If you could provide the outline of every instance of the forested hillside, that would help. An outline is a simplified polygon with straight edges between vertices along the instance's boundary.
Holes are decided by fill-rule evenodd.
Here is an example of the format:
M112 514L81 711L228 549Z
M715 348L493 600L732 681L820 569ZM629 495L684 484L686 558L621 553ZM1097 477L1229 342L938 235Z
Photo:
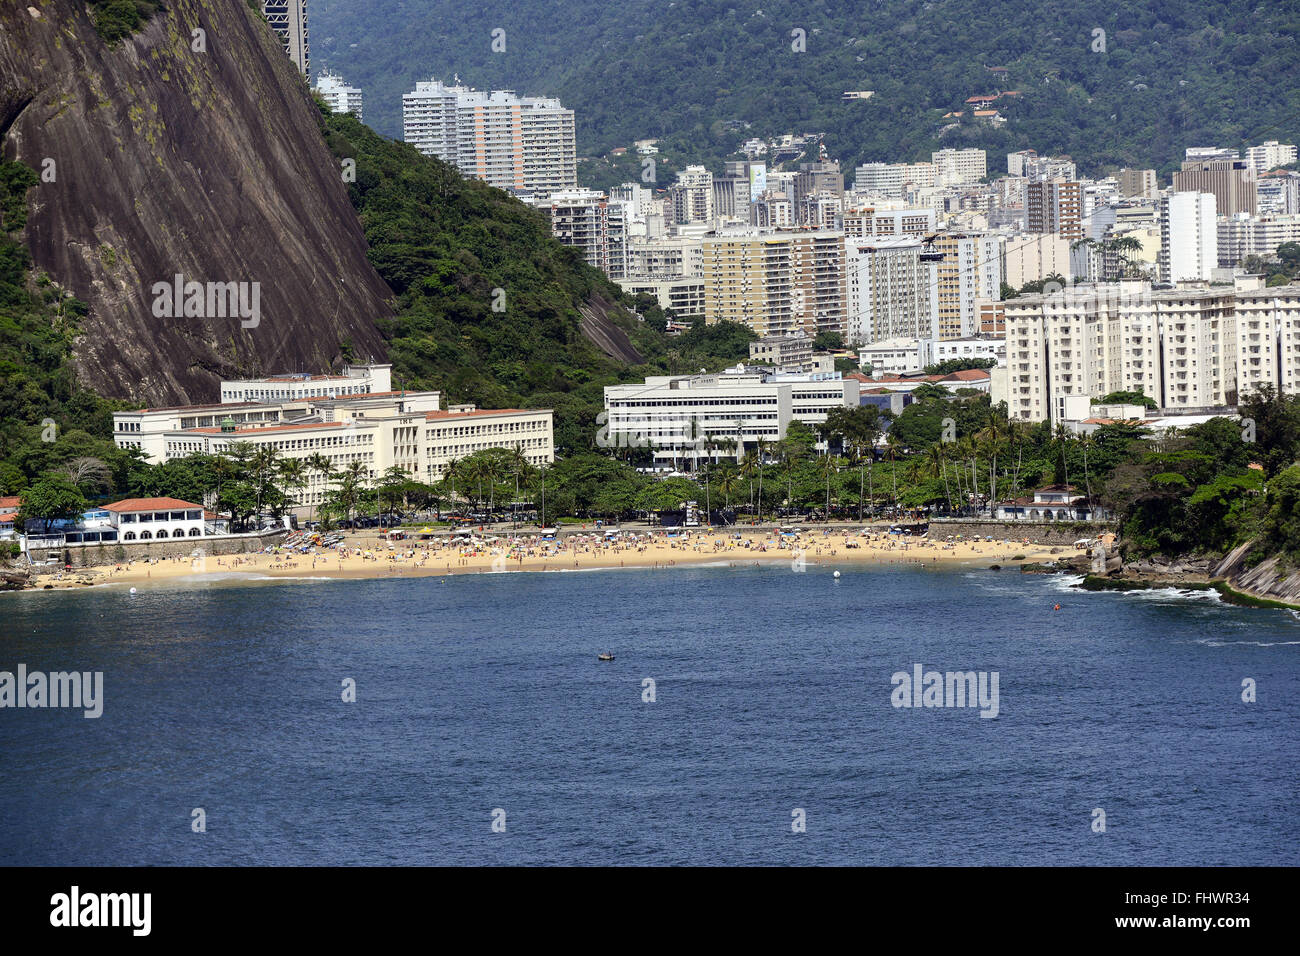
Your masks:
M1300 33L1300 4L1149 0L1119 5L1093 0L829 0L738 5L701 0L629 0L615 4L592 0L377 0L361 6L344 0L314 0L311 10L312 63L334 69L364 90L366 121L385 135L401 136L401 94L431 76L534 95L556 95L577 111L579 154L598 155L640 137L667 137L670 151L717 161L750 136L796 131L824 132L829 153L845 162L920 159L939 146L982 146L999 153L1028 147L1074 155L1087 173L1111 164L1172 169L1187 145L1227 145L1292 136L1300 110L1294 72ZM962 109L968 96L1018 90L1021 95L995 104L1009 121L999 129L975 120L970 111L951 129L942 114ZM874 90L871 100L842 102L847 90ZM804 30L806 53L792 51L794 29ZM493 52L493 30L504 30L504 52Z

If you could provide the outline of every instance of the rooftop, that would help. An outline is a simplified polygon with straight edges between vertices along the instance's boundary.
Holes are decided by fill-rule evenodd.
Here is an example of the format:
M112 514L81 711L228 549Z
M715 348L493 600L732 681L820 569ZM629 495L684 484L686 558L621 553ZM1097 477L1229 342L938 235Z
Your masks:
M120 513L128 513L161 510L182 509L202 509L201 505L170 497L156 497L152 498L138 498L126 499L102 506L104 510Z

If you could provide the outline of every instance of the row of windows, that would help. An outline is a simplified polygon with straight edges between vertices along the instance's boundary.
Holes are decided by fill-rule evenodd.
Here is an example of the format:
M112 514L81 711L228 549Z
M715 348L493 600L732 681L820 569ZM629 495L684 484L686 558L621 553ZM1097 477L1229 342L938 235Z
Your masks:
M167 529L160 529L156 533L146 530L139 532L138 539L142 540L172 538L197 537L202 536L202 530L198 528L192 528L188 530L177 528L168 533ZM122 537L124 541L137 540L137 535L135 531L126 531Z
M201 520L202 516L201 510L181 510L177 511L130 513L122 514L120 520L122 524L137 523L144 523L161 521L192 520Z

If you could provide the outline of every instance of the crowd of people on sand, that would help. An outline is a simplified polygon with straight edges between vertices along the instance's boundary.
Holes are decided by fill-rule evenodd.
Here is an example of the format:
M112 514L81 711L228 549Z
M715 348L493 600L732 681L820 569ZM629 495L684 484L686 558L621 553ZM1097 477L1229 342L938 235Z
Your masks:
M876 563L925 566L945 560L976 560L1007 556L1034 548L1027 542L953 537L937 542L925 535L911 536L876 527L807 530L783 529L692 528L624 530L582 526L567 533L485 531L422 535L394 540L358 532L327 544L318 536L301 536L262 552L226 555L184 554L122 562L111 567L84 571L100 581L124 578L137 580L221 571L355 576L420 575L517 570L557 570L604 567L670 568L682 563L725 561L730 567L791 559L805 562L870 560ZM64 581L63 571L55 579L68 585L87 581Z
M544 570L584 566L629 566L663 568L676 566L679 561L698 561L712 558L825 559L865 557L864 551L894 564L934 564L944 556L977 558L997 549L999 542L957 539L935 542L881 530L759 531L743 532L713 528L590 532L584 528L565 535L530 533L485 533L427 537L418 541L346 540L329 547L283 553L277 548L270 553L233 558L233 567L273 570L358 571L370 566L392 575L406 572L447 573L470 569L498 571L527 566ZM1003 539L1001 550L1022 545Z

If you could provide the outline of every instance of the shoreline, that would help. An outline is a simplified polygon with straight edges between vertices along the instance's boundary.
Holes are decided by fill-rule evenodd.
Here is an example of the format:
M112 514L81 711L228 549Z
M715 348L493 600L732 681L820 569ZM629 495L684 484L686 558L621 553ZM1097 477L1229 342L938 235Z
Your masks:
M351 533L336 547L305 553L278 552L199 558L168 558L60 572L33 578L26 591L76 590L94 586L194 584L206 579L252 575L261 580L331 580L432 577L466 574L636 569L788 563L793 570L830 565L941 567L988 567L997 563L1010 571L1022 564L1051 561L1068 550L1061 546L1009 541L931 541L867 530L804 531L794 535L770 531L680 531L670 538L664 531L627 533L606 540L604 533L571 534L551 543L534 536L485 535L471 543L397 541L392 548L371 533Z

